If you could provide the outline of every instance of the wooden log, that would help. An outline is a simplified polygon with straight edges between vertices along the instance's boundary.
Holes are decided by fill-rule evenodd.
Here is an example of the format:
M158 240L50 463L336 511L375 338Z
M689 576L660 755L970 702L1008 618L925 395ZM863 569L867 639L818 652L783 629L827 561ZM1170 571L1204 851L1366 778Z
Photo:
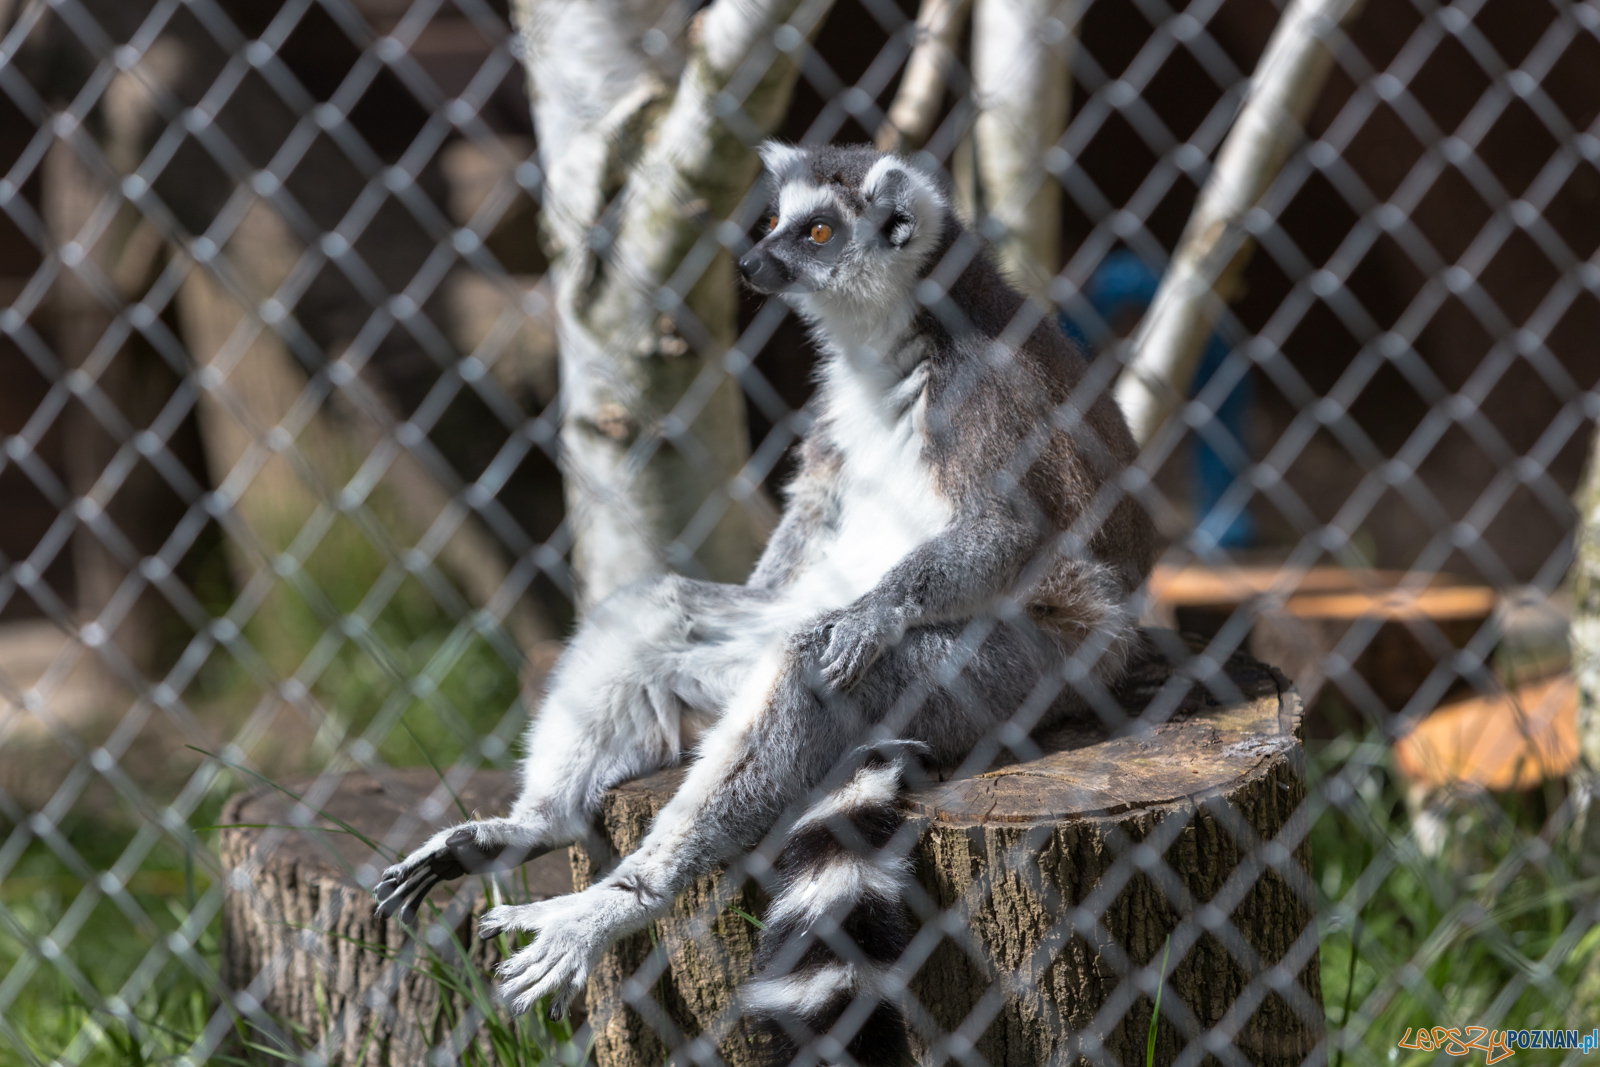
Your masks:
M1092 1032L1118 1063L1144 1064L1152 998L1118 988L1123 972L1159 960L1168 935L1214 896L1234 900L1227 915L1266 969L1285 961L1306 1018L1276 992L1244 1002L1247 986L1265 979L1246 970L1217 937L1188 921L1176 935L1158 1029L1155 1063L1172 1063L1186 1042L1175 1018L1186 1011L1201 1029L1217 1025L1235 1003L1257 1005L1240 1019L1235 1044L1252 1063L1299 1065L1322 1037L1320 984L1304 818L1290 825L1305 795L1300 700L1281 674L1241 655L1226 668L1241 699L1221 704L1196 685L1166 722L1123 735L1080 724L1037 737L1045 755L922 790L913 807L923 826L915 856L923 888L937 908L952 915L966 947L947 937L920 968L910 988L923 1009L922 1049L956 1031L992 1067L1076 1061L1068 1032ZM587 987L596 1058L601 1067L657 1067L680 1041L699 1035L731 1066L761 1062L761 1038L737 1013L736 988L749 975L758 932L751 921L767 904L759 889L700 879L649 932L625 939L608 952ZM606 796L601 822L614 854L632 851L683 777L676 768L626 784ZM1163 881L1118 861L1151 840L1191 903L1177 903L1159 888ZM1230 830L1229 810L1264 844L1285 831L1281 869L1259 870L1262 857ZM1100 925L1065 936L1062 922L1078 904L1093 908ZM581 888L600 873L595 859L574 851L574 877ZM1131 713L1165 677L1165 673L1129 687Z
M463 816L430 769L388 771L380 778L364 772L346 773L331 796L318 800L315 782L291 782L285 787L331 818L320 817L284 793L265 785L231 798L224 807L221 856L228 878L224 904L221 978L231 990L248 990L305 1051L315 1049L330 1063L371 1067L424 1063L427 1050L447 1038L452 1023L464 1016L463 999L441 997L441 985L425 972L431 958L459 959L447 937L422 949L407 940L398 922L375 917L371 898L358 875L367 866L367 885L384 861L358 837L342 831L334 819L401 853ZM469 953L468 967L483 979L500 960L495 946L472 937L475 919L486 907L482 879L467 879L435 890L431 898L445 913L441 928ZM514 876L507 895L519 901L542 899L572 890L568 854L558 850L527 865ZM456 794L465 810L500 810L515 792L508 774L480 770Z
M918 877L932 907L953 917L945 939L925 959L912 985L923 1048L958 1030L993 1067L1074 1061L1068 1032L1092 1031L1118 1062L1143 1064L1152 1006L1149 995L1118 987L1126 970L1160 960L1167 935L1176 930L1157 1034L1157 1062L1172 1062L1185 1042L1180 1016L1209 1028L1242 1003L1235 1042L1252 1063L1298 1065L1322 1036L1320 986L1303 820L1284 835L1277 868L1258 869L1266 854L1233 834L1241 822L1263 843L1287 830L1305 795L1298 698L1281 675L1242 655L1226 667L1238 699L1220 703L1198 685L1145 728L1119 733L1080 723L1035 736L1044 754L1028 761L1000 760L984 775L936 782L915 795ZM230 884L224 911L223 978L296 1027L333 1063L418 1063L452 1016L431 980L384 958L406 951L398 925L376 919L356 872L374 859L371 849L265 787L231 799L221 846ZM739 1015L736 991L749 975L765 900L758 888L718 875L699 879L650 930L624 939L606 953L585 994L600 1067L658 1066L684 1042L699 1038L735 1067L760 1059L759 1038ZM683 775L673 769L626 784L607 795L599 821L607 847L543 857L507 899L534 899L590 884L618 856L635 848ZM430 771L401 771L379 778L348 774L319 810L391 846L411 847L459 813L442 797L425 806L438 781ZM1227 915L1266 969L1283 962L1306 1018L1275 991L1241 1002L1253 976L1211 932L1183 920L1213 898L1228 900ZM434 893L479 975L499 961L468 935L483 894L470 880ZM467 810L502 811L513 797L507 776L481 771L459 795ZM1162 668L1138 677L1122 696L1132 714L1168 679ZM1121 860L1149 840L1172 872L1157 879ZM1081 904L1100 922L1071 933L1063 922ZM1169 899L1161 885L1181 885L1186 901ZM262 828L309 822L310 831ZM414 830L401 821L420 811Z
M1564 674L1497 695L1473 697L1441 706L1395 743L1396 767L1412 783L1430 790L1466 786L1498 791L1538 789L1547 779L1563 777L1574 771L1580 757L1578 727L1578 689L1572 674Z
M1494 590L1445 573L1432 576L1427 585L1413 586L1404 572L1322 566L1305 569L1272 566L1208 567L1158 567L1151 580L1152 596L1168 621L1182 631L1212 638L1241 608L1251 613L1251 628L1246 647L1253 655L1282 669L1311 709L1310 734L1326 737L1360 725L1367 702L1363 694L1344 694L1349 708L1333 707L1325 700L1326 662L1355 624L1376 628L1351 666L1366 687L1388 711L1400 711L1423 684L1441 659L1468 644L1496 608L1498 597Z

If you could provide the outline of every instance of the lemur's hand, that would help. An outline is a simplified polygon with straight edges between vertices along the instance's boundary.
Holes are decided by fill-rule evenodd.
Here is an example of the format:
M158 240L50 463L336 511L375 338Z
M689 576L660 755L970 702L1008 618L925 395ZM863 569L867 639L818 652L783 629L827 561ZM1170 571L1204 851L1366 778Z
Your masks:
M487 939L518 930L538 935L531 945L517 952L498 967L499 996L513 1014L524 1014L546 996L551 998L549 1011L552 1018L564 1017L577 993L583 988L607 946L628 929L638 929L648 917L637 894L603 882L588 889L528 905L504 905L491 909L478 923L479 938Z
M386 918L399 912L402 924L413 925L421 905L431 890L440 882L489 869L501 855L503 845L480 845L472 823L440 832L397 864L387 869L373 891L377 901L376 914Z
M901 613L867 596L842 610L824 616L818 631L828 639L820 661L821 674L827 684L840 690L847 690L857 685L884 651L899 641L905 629Z

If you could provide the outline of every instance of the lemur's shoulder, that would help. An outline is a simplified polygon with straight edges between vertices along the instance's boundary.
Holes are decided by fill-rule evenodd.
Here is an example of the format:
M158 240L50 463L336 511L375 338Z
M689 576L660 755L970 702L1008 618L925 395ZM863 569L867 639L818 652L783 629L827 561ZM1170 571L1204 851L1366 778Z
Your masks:
M966 261L946 291L948 308L926 307L918 315L918 328L937 341L938 355L948 362L978 361L992 367L997 363L993 346L998 342L1007 348L1006 358L1040 383L1052 383L1050 399L1059 404L1062 391L1074 388L1087 369L1087 359L1081 348L1062 331L1053 310L1029 305L1025 296L1004 276L990 249L952 217L940 250L932 259L939 263L948 257Z

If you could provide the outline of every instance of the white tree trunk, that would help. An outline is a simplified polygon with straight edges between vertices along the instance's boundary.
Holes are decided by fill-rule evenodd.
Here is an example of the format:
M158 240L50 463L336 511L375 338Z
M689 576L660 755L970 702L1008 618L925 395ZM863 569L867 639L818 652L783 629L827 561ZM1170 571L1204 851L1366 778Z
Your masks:
M798 67L773 41L798 49L824 16L832 0L717 0L685 26L676 21L681 7L666 0L516 0L513 12L522 36L544 177L544 218L557 252L552 268L561 349L563 462L581 609L637 578L669 566L731 582L745 578L763 535L753 515L736 497L755 491L737 477L749 451L739 386L721 367L734 338L736 302L731 259L710 237L736 242L738 233L719 221L731 214L757 175L750 143L772 130L786 109Z
M973 133L976 181L971 206L976 217L987 215L1003 224L1004 234L995 242L1004 270L1025 291L1046 302L1060 258L1061 188L1045 168L1045 155L1065 131L1069 86L1065 52L1073 29L1058 18L1053 0L976 0L973 14L972 73L978 113Z
M1333 59L1324 41L1357 12L1361 0L1291 0L1255 70L1246 101L1225 141L1153 301L1132 340L1129 362L1116 387L1116 394L1137 441L1145 444L1184 400L1206 338L1215 323L1222 301L1248 256L1248 238L1242 221L1270 186L1301 135L1303 120L1322 89Z
M972 0L922 0L916 23L916 40L906 65L899 88L875 139L879 150L894 152L912 152L921 148L931 135L942 105L950 68L956 60L962 28Z

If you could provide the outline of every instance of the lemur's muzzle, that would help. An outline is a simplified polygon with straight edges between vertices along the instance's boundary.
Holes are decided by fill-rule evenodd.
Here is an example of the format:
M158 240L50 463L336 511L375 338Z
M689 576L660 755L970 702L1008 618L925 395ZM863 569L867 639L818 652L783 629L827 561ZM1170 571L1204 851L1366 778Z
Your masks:
M741 275L750 287L760 293L772 294L788 288L793 282L793 275L776 257L762 250L757 246L739 260L738 265Z

